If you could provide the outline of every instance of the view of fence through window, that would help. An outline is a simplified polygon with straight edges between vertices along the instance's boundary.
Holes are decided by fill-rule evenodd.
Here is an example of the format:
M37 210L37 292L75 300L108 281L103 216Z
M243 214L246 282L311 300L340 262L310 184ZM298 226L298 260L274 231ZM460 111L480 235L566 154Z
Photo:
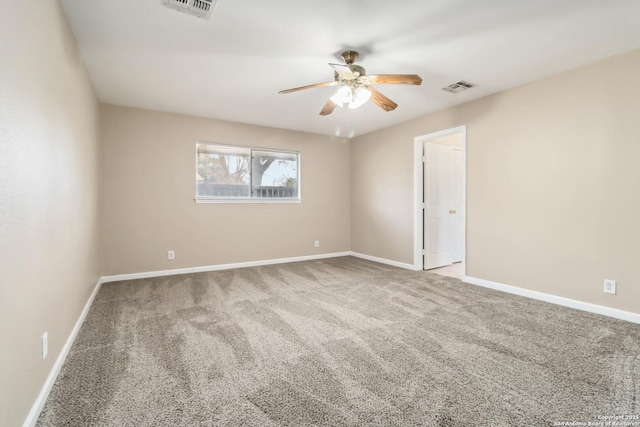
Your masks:
M299 153L209 144L196 143L196 199L299 199Z

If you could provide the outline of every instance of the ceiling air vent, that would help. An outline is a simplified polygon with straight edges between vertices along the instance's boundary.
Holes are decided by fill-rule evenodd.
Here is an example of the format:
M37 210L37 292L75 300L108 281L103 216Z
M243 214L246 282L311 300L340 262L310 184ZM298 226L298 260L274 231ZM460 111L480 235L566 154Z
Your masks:
M475 85L466 81L461 80L455 83L449 85L441 89L454 94L471 88L475 86Z
M162 0L163 5L169 8L176 10L205 19L209 19L217 0Z

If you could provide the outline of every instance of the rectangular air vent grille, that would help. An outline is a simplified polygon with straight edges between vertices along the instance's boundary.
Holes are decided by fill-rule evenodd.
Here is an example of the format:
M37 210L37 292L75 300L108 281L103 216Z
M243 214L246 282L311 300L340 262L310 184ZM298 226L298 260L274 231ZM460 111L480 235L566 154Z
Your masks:
M454 94L471 88L475 86L475 85L466 81L462 80L461 80L457 82L449 85L441 89Z
M217 0L162 0L163 5L169 8L205 19L209 19Z

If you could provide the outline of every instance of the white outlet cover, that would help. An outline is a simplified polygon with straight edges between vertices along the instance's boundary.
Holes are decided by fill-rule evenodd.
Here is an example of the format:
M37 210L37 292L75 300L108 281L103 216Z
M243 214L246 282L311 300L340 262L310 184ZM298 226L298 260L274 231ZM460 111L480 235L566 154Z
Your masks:
M616 282L615 280L605 279L604 282L604 292L610 294L616 294Z
M173 250L169 250L171 251L168 251L168 259L171 260L175 259L175 252Z
M319 240L315 240L314 245L317 249L320 245L320 241Z

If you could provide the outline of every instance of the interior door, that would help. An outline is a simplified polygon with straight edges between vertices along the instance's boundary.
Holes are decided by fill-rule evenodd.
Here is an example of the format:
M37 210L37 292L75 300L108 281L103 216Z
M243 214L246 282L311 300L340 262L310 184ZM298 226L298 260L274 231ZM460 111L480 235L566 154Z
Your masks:
M450 212L450 224L452 248L452 263L461 262L463 258L464 220L464 197L463 193L464 189L463 182L464 177L463 174L463 155L462 148L454 147L450 147L450 164L451 168L450 173L450 183L449 188L450 196L449 201L451 205Z
M452 264L453 260L452 229L451 213L452 207L450 186L452 165L452 151L449 146L425 141L424 146L425 161L424 166L424 201L425 205L424 214L424 269L431 269Z

